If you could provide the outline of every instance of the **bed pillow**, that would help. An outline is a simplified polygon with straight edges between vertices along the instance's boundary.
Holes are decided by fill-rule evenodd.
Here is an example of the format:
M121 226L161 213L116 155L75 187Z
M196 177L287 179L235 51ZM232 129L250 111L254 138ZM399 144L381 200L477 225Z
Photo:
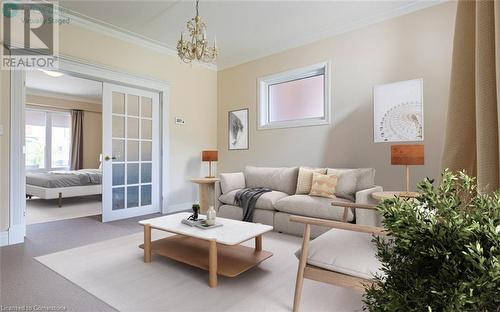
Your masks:
M309 194L311 196L315 196L329 198L336 198L335 194L335 190L337 185L337 181L338 179L336 175L328 175L314 172L313 174L311 190Z

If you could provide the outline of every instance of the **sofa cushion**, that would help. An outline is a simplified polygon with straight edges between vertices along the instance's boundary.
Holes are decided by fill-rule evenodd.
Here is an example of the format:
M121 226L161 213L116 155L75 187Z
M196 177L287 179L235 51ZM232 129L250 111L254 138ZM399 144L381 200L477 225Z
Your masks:
M295 194L307 194L311 191L311 187L312 183L313 173L317 173L326 174L327 169L325 168L316 168L300 167L299 169L297 181L297 185Z
M275 205L277 201L285 197L288 197L289 195L285 193L277 191L267 192L262 194L258 199L255 205L255 209L275 210ZM222 194L219 198L222 203L230 205L234 205L234 199L236 194L238 190L234 190L227 193Z
M335 194L338 197L355 201L355 196L356 192L365 189L374 187L375 183L374 181L375 173L375 169L371 168L350 169L328 168L326 173L329 175L338 175L338 181Z
M278 200L275 206L276 210L292 214L333 220L342 220L344 209L343 207L335 207L331 206L332 199L325 198L306 195L292 195ZM353 221L353 214L350 208L348 211L348 221ZM351 201L339 198L335 200L337 201L351 202Z
M331 229L310 242L309 247L309 253L307 261L308 264L332 271L341 273L366 279L373 279L375 274L381 274L380 263L376 257L376 247L372 240L371 234L338 229ZM300 256L300 249L295 255Z
M235 190L245 188L245 177L243 173L244 172L238 172L234 173L226 173L220 174L221 189L222 193L227 193L233 190Z
M289 194L295 194L298 172L298 167L288 168L275 168L259 167L247 166L245 169L245 173L246 187L252 188L253 187L266 187L271 189Z

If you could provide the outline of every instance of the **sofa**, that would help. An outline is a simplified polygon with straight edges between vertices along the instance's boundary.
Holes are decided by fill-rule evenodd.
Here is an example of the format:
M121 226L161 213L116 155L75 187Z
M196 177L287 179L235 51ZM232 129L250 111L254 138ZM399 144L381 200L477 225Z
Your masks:
M368 211L360 209L349 209L344 215L344 207L335 207L330 204L334 201L367 204L376 204L371 195L373 192L382 191L382 187L374 185L375 168L345 169L333 168L315 169L300 167L301 174L299 176L299 167L287 167L275 168L247 166L243 172L227 173L220 174L220 178L215 187L216 210L219 217L242 220L243 216L242 208L234 204L234 199L237 192L243 188L262 187L271 188L271 192L265 193L257 200L252 221L273 226L275 231L299 236L303 235L303 225L289 221L290 215L295 215L374 226L380 225L380 217L376 211ZM313 196L298 191L298 179L303 179L305 170L321 170L326 174L338 176L335 199ZM316 237L329 230L327 227L311 226L311 236Z

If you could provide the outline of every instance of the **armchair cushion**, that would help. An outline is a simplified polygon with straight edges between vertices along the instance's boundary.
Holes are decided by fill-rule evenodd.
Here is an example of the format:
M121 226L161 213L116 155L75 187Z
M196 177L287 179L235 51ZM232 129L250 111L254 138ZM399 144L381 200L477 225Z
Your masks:
M373 279L374 274L381 274L380 267L380 263L376 257L376 247L372 240L372 235L370 234L338 229L332 229L321 235L309 243L309 253L307 261L308 264L328 270L361 278L368 279ZM300 248L295 256L300 257Z
M230 192L230 191L245 188L245 177L243 173L244 172L237 172L235 173L226 173L220 174L221 189L223 194Z
M332 207L331 205L332 199L306 195L293 195L280 199L275 206L276 210L294 215L298 215L319 218L333 220L341 220L345 209L341 207ZM353 221L353 213L349 208L347 221ZM351 202L351 201L339 198L335 201L340 201Z
M255 209L274 210L275 205L277 201L285 197L290 196L287 194L282 192L276 191L272 191L263 194L259 197L255 205ZM231 205L235 205L234 200L236 193L240 190L233 190L223 194L219 197L219 201L226 204Z

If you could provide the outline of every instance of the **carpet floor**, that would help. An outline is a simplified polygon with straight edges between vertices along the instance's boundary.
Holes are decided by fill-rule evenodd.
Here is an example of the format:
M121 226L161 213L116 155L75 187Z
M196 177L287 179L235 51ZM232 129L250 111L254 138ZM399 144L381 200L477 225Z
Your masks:
M63 199L63 206L58 208L57 199L47 200L36 198L30 199L26 201L27 216L26 221L27 225L77 218L96 215L100 215L102 213L101 206L101 199L100 195L91 195L93 196L72 197Z
M142 232L34 258L54 271L87 291L119 311L291 311L298 260L294 257L294 253L300 245L301 238L272 232L265 235L263 241L264 249L275 253L272 257L262 263L257 267L234 278L219 277L219 284L217 288L209 288L207 284L208 276L207 272L153 254L152 263L146 264L142 260L143 251L137 247L143 240ZM362 311L361 294L353 290L306 280L302 296L301 311ZM165 235L161 232L152 231L155 238ZM248 241L246 245L253 246L253 241Z

